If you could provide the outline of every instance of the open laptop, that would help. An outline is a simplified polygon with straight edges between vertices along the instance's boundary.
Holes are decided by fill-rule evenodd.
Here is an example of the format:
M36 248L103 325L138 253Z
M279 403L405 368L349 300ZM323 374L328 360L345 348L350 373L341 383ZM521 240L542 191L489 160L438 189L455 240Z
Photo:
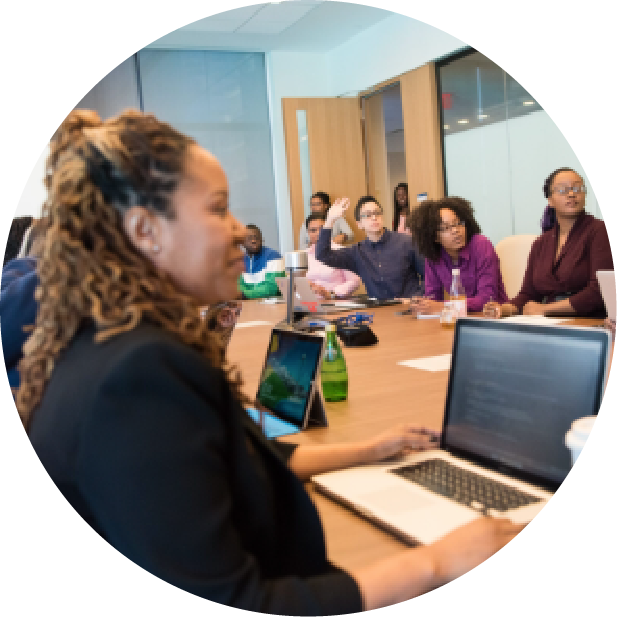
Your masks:
M309 423L328 426L319 391L318 379L325 339L321 334L310 334L283 328L273 328L256 395L257 403L271 411L262 416L257 409L247 409L247 413L258 423L262 425L264 433L270 438L293 433L306 428Z
M515 522L527 522L535 516L564 480L571 467L570 454L563 440L574 419L597 414L603 393L611 345L610 333L604 329L526 325L493 320L466 318L457 321L440 446L438 450L413 454L399 461L357 467L314 477L313 481L319 489L410 542L431 543L457 527L485 514L506 517Z
M365 304L348 300L325 300L313 291L310 285L310 280L303 276L294 277L295 296L294 307L295 310L302 310L310 312L327 313L332 312L365 309ZM276 282L286 303L289 290L289 277L277 277Z
M597 271L596 274L606 309L608 318L614 321L617 319L617 301L616 296L615 273L612 271Z

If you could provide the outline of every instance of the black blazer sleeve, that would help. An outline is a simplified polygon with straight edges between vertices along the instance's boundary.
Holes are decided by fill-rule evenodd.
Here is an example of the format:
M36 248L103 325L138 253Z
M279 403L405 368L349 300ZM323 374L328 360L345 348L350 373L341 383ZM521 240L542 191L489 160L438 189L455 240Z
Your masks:
M121 552L143 568L176 586L205 598L242 609L284 615L312 615L347 613L361 610L361 599L357 585L349 575L333 568L317 576L304 577L293 575L266 579L257 557L244 545L235 519L231 484L237 481L237 448L246 448L246 437L237 440L237 413L221 372L213 369L204 371L205 362L196 361L197 353L179 346L156 343L136 345L124 352L106 371L92 398L92 410L82 431L83 436L79 486L102 534ZM246 511L243 516L259 516L256 511Z

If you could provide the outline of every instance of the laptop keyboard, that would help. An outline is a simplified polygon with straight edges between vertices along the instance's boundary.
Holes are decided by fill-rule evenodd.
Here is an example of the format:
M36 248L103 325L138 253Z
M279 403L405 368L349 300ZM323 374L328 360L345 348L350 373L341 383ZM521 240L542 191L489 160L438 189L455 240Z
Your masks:
M540 501L540 499L509 486L449 463L440 459L430 459L417 464L391 469L390 471L431 491L485 514L490 510L503 512Z

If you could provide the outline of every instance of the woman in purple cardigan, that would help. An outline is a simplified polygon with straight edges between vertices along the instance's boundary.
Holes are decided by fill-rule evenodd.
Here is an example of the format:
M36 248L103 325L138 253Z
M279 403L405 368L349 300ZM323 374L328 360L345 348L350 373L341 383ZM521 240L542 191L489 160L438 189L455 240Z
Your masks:
M469 202L459 197L447 197L442 199L426 201L415 208L410 217L412 235L417 242L421 254L426 258L425 267L425 297L417 303L417 309L421 312L440 312L443 306L444 291L449 291L452 279L452 269L457 267L460 271L462 284L465 290L468 311L473 312L481 311L484 305L491 300L501 303L508 301L502 279L497 255L491 242L483 235L473 213L473 208Z
M586 189L582 177L571 168L559 168L549 175L543 186L543 193L549 203L542 220L543 233L532 245L521 290L512 301L501 306L498 311L503 317L520 313L527 315L573 315L595 317L606 317L605 308L596 276L597 270L613 270L613 261L605 223L585 212L585 201Z

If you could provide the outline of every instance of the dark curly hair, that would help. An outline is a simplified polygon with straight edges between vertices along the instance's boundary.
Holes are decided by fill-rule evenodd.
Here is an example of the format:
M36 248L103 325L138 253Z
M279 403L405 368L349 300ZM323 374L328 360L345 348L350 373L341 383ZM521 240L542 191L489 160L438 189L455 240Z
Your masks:
M461 197L447 197L437 200L426 200L414 208L408 219L408 225L412 231L412 236L417 243L420 253L430 261L439 261L441 254L441 245L436 239L441 222L440 209L447 208L454 212L460 220L464 222L467 235L467 243L476 234L481 233L481 229L474 216L471 203Z

